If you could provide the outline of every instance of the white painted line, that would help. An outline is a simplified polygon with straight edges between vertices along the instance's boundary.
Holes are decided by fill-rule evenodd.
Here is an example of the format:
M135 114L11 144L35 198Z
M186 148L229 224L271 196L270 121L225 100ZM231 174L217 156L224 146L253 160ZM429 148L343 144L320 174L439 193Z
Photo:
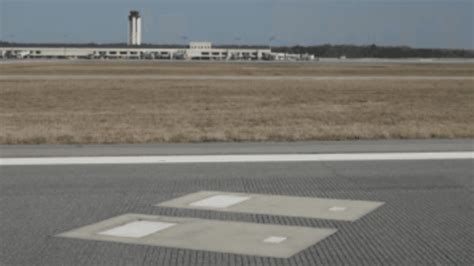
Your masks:
M139 238L158 232L166 229L175 225L174 223L170 223L150 221L134 221L121 226L116 227L99 233L97 234L102 235L118 237Z
M235 163L268 162L302 162L325 161L374 161L397 160L444 160L467 159L474 159L474 152L427 152L423 153L358 153L336 154L273 154L251 155L204 155L182 156L131 156L103 157L99 156L95 157L46 157L24 158L0 158L0 166L29 165L81 165L104 164L162 164L185 163Z
M249 197L242 196L224 195L218 195L194 202L189 205L197 207L219 208L226 208L237 204L247 200L251 198Z
M338 206L334 206L330 208L329 207L329 211L336 212L341 212L346 211L347 208L346 207Z
M286 240L287 238L288 237L275 236L271 236L267 238L262 242L266 243L275 244L279 244Z

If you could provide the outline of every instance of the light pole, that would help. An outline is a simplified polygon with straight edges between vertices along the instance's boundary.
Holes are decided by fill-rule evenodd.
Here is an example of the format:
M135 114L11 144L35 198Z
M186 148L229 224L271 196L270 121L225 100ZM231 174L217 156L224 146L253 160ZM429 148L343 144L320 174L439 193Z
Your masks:
M242 48L240 47L241 45L241 39L242 41L241 37L235 37L234 40L235 42L236 40L238 49Z
M269 49L271 53L271 45L272 41L276 39L276 36L271 36L269 39Z
M237 44L238 49L237 47L238 50L237 54L238 56L238 60L242 59L241 58L240 49L241 49L240 45L241 41L241 37L235 37L234 40L235 42L236 40Z
M188 39L188 37L183 35L179 37L183 40L183 44L185 48L186 47L186 43Z
M70 43L69 40L69 35L67 34L63 34L62 38L64 43L66 44Z

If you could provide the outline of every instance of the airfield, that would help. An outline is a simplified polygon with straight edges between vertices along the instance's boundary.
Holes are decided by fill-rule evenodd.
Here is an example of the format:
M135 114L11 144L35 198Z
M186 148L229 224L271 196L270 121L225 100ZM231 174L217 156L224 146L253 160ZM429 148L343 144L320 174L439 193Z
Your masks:
M472 173L474 126L472 115L474 63L468 60L339 60L322 62L191 62L27 60L3 61L0 65L0 191L1 198L0 265L418 265L473 265Z
M172 62L124 61L54 61L20 62L0 65L0 102L1 114L0 144L75 144L225 141L295 141L318 140L373 139L473 138L472 108L474 65L469 63L418 64L410 63L357 63L350 60L346 63L274 63L244 62L236 63L202 62Z

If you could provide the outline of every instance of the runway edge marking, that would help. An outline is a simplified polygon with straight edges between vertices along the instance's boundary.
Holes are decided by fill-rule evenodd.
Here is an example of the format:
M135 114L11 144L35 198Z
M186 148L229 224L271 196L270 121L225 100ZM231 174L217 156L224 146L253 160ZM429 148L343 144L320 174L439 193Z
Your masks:
M99 156L77 157L40 157L18 158L0 158L0 166L43 165L83 165L106 164L167 164L190 163L247 163L270 162L310 162L333 161L388 161L425 160L446 160L469 159L474 159L474 152L437 152L381 153L345 153L323 154L266 154L244 155L190 155L168 156Z

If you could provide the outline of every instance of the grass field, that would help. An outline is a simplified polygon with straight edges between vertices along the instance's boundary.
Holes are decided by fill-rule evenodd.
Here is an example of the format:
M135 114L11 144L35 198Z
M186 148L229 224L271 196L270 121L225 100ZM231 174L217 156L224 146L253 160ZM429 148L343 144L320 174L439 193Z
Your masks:
M271 76L303 76L362 75L378 76L383 75L422 76L474 76L474 69L473 64L385 64L351 63L345 64L309 63L231 63L187 62L164 62L142 61L92 61L52 62L48 63L40 62L28 64L0 64L0 75L43 75L47 74L66 75L76 74L81 75L99 74L126 75L211 75L220 76L224 75Z
M391 81L253 81L199 81L105 80L31 81L8 80L0 81L0 143L14 144L37 143L138 143L161 142L230 141L272 141L413 138L474 138L473 106L474 89L472 80L402 81L395 79Z

